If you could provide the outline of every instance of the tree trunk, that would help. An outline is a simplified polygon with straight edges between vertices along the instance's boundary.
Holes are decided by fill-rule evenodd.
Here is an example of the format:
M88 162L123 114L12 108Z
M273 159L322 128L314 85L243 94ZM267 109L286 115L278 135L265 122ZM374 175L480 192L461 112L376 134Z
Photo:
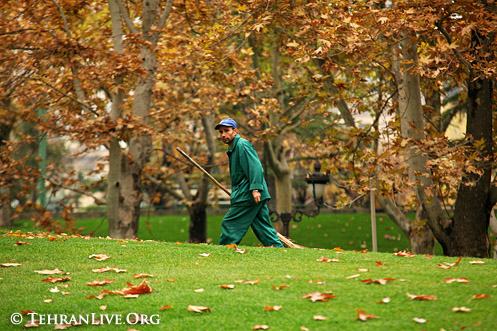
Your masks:
M491 79L485 77L482 73L471 70L468 80L468 95L467 132L472 141L484 141L484 146L480 155L484 160L474 165L482 174L467 172L460 185L456 201L452 230L449 235L450 240L443 245L445 254L451 256L469 256L489 258L491 247L488 232L491 211L493 207L490 203L491 177L493 153L492 116L492 103L493 83ZM473 30L472 35L472 43L473 55L477 58L488 51L489 39Z
M207 240L207 217L206 208L207 206L205 202L204 203L200 202L201 203L195 203L188 207L189 217L190 215L189 236L187 242L192 243L205 243Z
M0 186L0 227L11 227L13 224L12 219L11 194L10 183L6 182L4 185ZM2 100L2 105L4 109L2 111L6 113L2 118L2 120L0 123L0 153L4 147L6 142L10 140L10 133L14 124L15 117L15 113L9 111L10 105L10 100Z

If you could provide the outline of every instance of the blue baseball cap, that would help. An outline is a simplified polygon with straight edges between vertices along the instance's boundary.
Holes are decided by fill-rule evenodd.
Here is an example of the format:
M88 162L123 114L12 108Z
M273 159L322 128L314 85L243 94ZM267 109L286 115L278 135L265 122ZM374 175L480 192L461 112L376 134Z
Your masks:
M216 125L215 130L218 130L220 126L225 126L230 127L237 128L237 124L236 123L233 119L229 118L224 118L226 119L222 119L220 123Z

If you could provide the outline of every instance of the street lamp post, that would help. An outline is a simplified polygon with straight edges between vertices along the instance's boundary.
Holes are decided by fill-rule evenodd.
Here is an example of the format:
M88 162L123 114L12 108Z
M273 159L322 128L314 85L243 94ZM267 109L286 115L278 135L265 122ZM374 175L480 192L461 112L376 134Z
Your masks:
M297 207L291 212L283 212L281 214L274 210L270 210L270 217L272 222L283 221L283 227L281 234L289 238L289 233L290 223L292 220L296 222L301 222L304 215L310 217L315 217L320 214L320 209L324 204L323 193L324 195L324 187L330 180L328 176L320 172L321 168L320 162L316 161L314 165L314 172L306 174L305 179L312 194L314 203L316 208Z

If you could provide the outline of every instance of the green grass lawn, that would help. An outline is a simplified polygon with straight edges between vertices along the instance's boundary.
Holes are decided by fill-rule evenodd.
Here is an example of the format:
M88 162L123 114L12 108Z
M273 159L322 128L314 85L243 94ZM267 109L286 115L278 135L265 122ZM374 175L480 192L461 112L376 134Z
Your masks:
M348 250L361 250L365 249L372 250L371 227L371 222L369 214L346 214L331 213L318 215L315 219L304 217L301 223L292 222L290 232L292 240L307 247L331 249L337 247ZM173 242L179 241L184 242L188 237L189 215L181 215L148 216L145 211L140 220L138 238L145 240L155 240ZM397 226L386 215L378 214L377 222L378 252L394 252L409 249L409 242ZM104 237L108 235L108 222L104 219L77 219L77 227L84 227L83 234L89 234ZM209 214L208 219L208 237L210 242L217 243L220 236L222 216ZM16 220L14 230L33 231L33 224L27 220ZM260 243L250 229L241 244L251 246L256 246ZM435 254L442 255L442 248L437 244L435 248Z
M43 236L36 238L17 237L3 234L0 238L0 263L19 263L19 266L0 267L0 330L23 330L23 325L13 325L10 321L12 315L27 310L33 311L47 323L48 314L63 316L94 314L98 317L105 315L113 321L107 326L83 325L78 330L127 330L131 328L139 330L250 330L257 325L268 325L270 330L400 330L497 330L497 261L484 259L484 264L471 264L472 258L465 258L449 269L441 269L437 264L454 263L459 259L440 256L399 257L389 253L359 253L352 250L280 249L240 246L247 253L241 254L231 248L215 245L181 244L153 241L91 239ZM99 300L88 296L97 295L104 289L112 291L123 289L127 281L136 286L145 279L153 291L130 300L117 295L108 295ZM58 269L70 274L52 276L72 278L64 283L47 283L41 281L49 276L35 273L36 270L51 270ZM127 324L116 325L117 317L123 322L138 314L151 316L155 325ZM313 292L332 293L336 296L327 302L313 302L301 296ZM121 273L114 272L96 273L91 270L107 266L128 270ZM116 281L101 287L90 287L86 283L109 278ZM379 318L358 321L356 308ZM196 313L187 311L189 305L209 307L210 312ZM406 293L417 295L434 295L436 300L413 300ZM390 278L386 285L368 284L361 280L376 280ZM88 257L94 254L106 254L111 257L103 262ZM443 282L449 278L460 279L466 277L471 283ZM471 308L471 312L452 312L453 307ZM147 273L154 277L134 279L133 274ZM54 321L38 328L45 330L54 330ZM279 311L264 311L265 306L282 306ZM323 256L340 262L317 262ZM472 299L477 294L492 295L483 299ZM425 324L417 324L413 318L427 319ZM70 294L49 292L56 287ZM236 286L232 289L220 288L223 284ZM327 318L321 321L314 320L314 315ZM158 310L165 305L173 306L168 310ZM378 303L385 298L391 298L389 303ZM19 240L30 245L14 245ZM24 315L23 324L27 323L29 316ZM288 286L278 290L272 288L284 285ZM317 221L304 226L317 226ZM61 288L60 284L68 284L69 288ZM255 283L236 282L249 280Z

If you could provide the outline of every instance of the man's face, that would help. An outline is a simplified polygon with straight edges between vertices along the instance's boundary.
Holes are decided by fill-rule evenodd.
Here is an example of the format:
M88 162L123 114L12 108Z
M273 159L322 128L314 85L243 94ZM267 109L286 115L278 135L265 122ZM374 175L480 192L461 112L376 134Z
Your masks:
M231 145L234 139L237 134L237 129L232 127L225 126L221 126L220 128L219 126L219 131L221 139L225 144Z

